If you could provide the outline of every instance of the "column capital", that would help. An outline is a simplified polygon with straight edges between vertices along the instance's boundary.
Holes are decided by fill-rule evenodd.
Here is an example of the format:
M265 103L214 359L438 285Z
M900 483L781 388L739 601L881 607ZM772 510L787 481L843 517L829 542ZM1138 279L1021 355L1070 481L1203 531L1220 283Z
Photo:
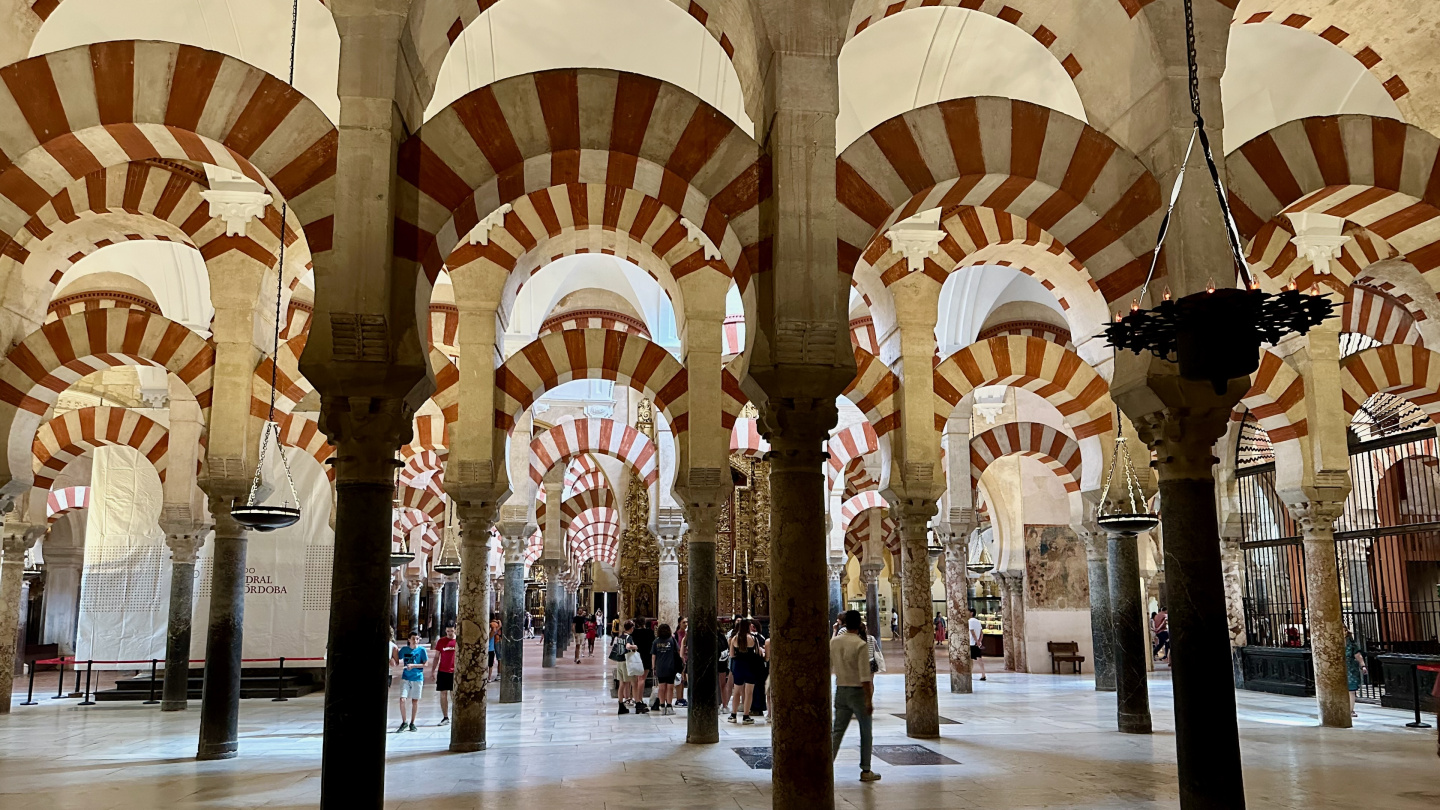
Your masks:
M770 398L759 410L760 430L772 447L771 459L783 461L822 454L831 429L838 423L838 409L833 395L828 398L821 396L814 398Z
M860 582L867 587L878 583L880 574L883 569L883 564L875 562L866 562L861 564L860 569Z
M1138 434L1148 447L1156 453L1155 466L1160 481L1208 479L1212 477L1212 466L1220 461L1214 454L1214 443L1224 432L1231 410L1227 407L1195 408L1180 407L1164 409L1144 415L1134 422Z
M205 169L209 182L209 189L200 192L200 196L209 203L209 215L224 222L227 236L245 236L249 222L260 217L273 199L262 186L238 172L221 167L206 165Z
M400 464L395 458L396 449L412 439L414 409L407 399L363 396L322 396L320 424L335 448L334 464L338 480L392 486L395 468Z
M1333 532L1335 522L1344 512L1344 501L1308 500L1300 502L1286 504L1287 509L1300 526L1306 538L1318 535L1327 535Z
M208 532L208 527L196 527L186 531L177 531L167 530L165 540L166 545L171 552L173 562L183 564L195 562L200 549Z
M679 561L678 557L679 537L661 535L656 538L657 545L659 552L659 564L663 565L670 564L678 565Z
M44 524L33 525L16 521L7 521L4 527L3 539L0 543L3 548L3 555L7 559L17 556L22 559L27 551L33 548L48 531L48 526Z
M845 571L845 563L831 563L827 564L828 578L833 581L838 581L842 579Z

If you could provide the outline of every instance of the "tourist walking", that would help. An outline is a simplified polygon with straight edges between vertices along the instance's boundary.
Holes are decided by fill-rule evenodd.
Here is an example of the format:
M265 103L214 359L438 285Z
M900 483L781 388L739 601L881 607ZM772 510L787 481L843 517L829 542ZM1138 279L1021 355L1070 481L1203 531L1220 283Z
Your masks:
M434 643L433 648L436 655L435 687L442 712L442 718L438 724L442 726L450 724L450 720L448 712L450 695L453 690L455 663L458 642L456 638L456 628L452 625L447 625L444 630L444 635Z
M577 608L574 616L572 620L572 625L575 642L574 663L579 664L581 656L582 642L589 621L581 608Z
M656 633L656 639L652 646L652 662L654 669L659 710L662 715L674 715L673 705L675 684L680 674L681 660L678 641L673 637L671 629L668 624L661 624Z
M688 669L689 649L687 645L688 631L688 618L681 617L678 623L678 628L675 634L677 645L681 659L681 676L676 688L676 698L673 705L680 707L689 707L684 695L688 681Z
M1364 675L1368 673L1368 667L1365 661L1364 652L1352 634L1350 628L1346 626L1345 633L1345 656L1347 667L1347 686L1349 698L1349 703L1352 717L1359 717L1356 708L1358 692L1362 684Z
M502 625L499 619L491 619L487 645L487 663L486 678L487 682L500 679L498 675L491 676L496 671L497 659L497 643L503 635Z
M402 687L400 695L400 704L401 722L396 732L407 731L416 731L415 721L418 711L418 704L422 695L425 665L428 659L426 651L420 644L420 637L418 632L411 631L407 645L398 650L398 657L402 668ZM409 720L406 719L408 702Z
M393 685L393 670L399 664L398 653L399 647L395 642L393 629L387 629L388 645L387 692Z
M637 617L634 621L634 628L631 635L633 643L640 656L642 668L640 684L633 699L639 705L644 705L645 687L653 672L651 652L655 637L655 633L651 620L643 617ZM658 699L656 699L649 709L658 709Z
M983 657L982 643L983 639L983 626L973 608L969 612L968 628L969 644L972 663L979 667L981 681L986 681L986 672Z
M891 630L892 634L892 639L898 639L900 635L900 630L899 615L897 611L892 610Z
M741 714L740 724L753 725L754 721L750 713L754 695L754 687L759 677L759 667L763 665L758 642L753 633L751 620L747 618L737 621L736 631L729 644L729 654L732 682L730 723L737 723L737 713Z
M945 643L947 636L947 625L945 620L941 613L937 611L933 620L934 628L935 642L938 647Z
M873 687L869 645L867 641L862 618L858 611L850 610L843 614L844 632L834 637L830 643L832 673L837 681L834 702L834 724L832 732L832 764L837 754L853 716L859 722L861 747L860 764L860 782L880 781L880 775L871 770L872 751Z
M1163 608L1152 615L1152 628L1155 639L1155 645L1152 651L1152 655L1156 656L1156 660L1168 660L1170 649L1170 635L1168 625L1168 613ZM1165 655L1158 655L1163 648Z
M593 614L586 619L584 636L587 648L586 655L587 658L593 657L598 628L598 618Z

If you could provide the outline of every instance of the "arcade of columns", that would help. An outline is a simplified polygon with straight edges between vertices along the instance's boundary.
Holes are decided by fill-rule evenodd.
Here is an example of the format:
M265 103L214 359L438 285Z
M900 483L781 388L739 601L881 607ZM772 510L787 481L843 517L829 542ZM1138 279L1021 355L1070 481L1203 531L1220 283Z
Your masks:
M1233 475L1212 472L1247 407L1275 443L1278 492L1303 526L1320 717L1327 726L1349 726L1332 527L1350 486L1344 428L1370 394L1395 391L1433 409L1440 371L1425 344L1434 307L1436 135L1403 121L1352 115L1287 122L1218 158L1261 286L1311 285L1345 303L1345 317L1266 350L1258 373L1217 394L1155 358L1112 353L1097 332L1140 293L1156 232L1190 136L1180 4L1119 2L1104 15L1127 47L1086 46L1073 72L1090 123L1022 101L988 97L941 101L893 117L837 150L838 52L869 12L798 0L689 4L736 64L755 136L686 91L657 79L605 69L556 69L506 78L467 94L421 124L451 23L407 0L329 0L341 43L338 127L293 88L233 58L170 43L111 41L17 61L5 68L0 131L6 358L0 373L0 420L8 426L0 658L13 654L24 553L44 536L50 479L72 459L106 443L137 448L162 472L173 582L190 584L197 544L215 532L199 757L236 755L247 532L229 516L253 474L272 363L279 368L283 441L332 467L335 544L326 682L322 804L380 807L384 782L384 668L377 656L391 621L395 479L431 472L428 485L402 489L402 506L437 526L454 513L461 564L455 598L461 637L450 750L485 749L484 629L496 604L509 638L518 638L528 566L544 571L550 620L573 609L584 563L598 558L654 583L658 616L691 621L689 743L717 743L716 616L737 601L716 583L734 583L739 481L751 537L770 536L750 582L766 586L771 630L775 807L833 807L829 746L828 626L842 599L842 563L854 556L870 610L885 558L900 573L908 735L939 736L929 546L937 538L952 617L964 616L967 551L985 468L1006 455L1039 456L1061 481L1087 557L1099 688L1125 687L1128 652L1107 609L1138 580L1136 538L1106 538L1090 520L1120 430L1139 466L1152 465L1163 516L1182 807L1243 807L1231 666L1234 589L1221 548L1233 548ZM678 358L635 330L583 323L546 332L516 353L497 350L521 284L552 259L589 250L624 256L654 275L673 302L682 348ZM185 241L205 255L216 315L207 338L124 291L100 289L62 307L56 250L88 252L131 235ZM940 358L935 335L942 285L952 272L989 263L1023 268L1060 299L1070 336L1000 333ZM1158 283L1180 297L1228 279L1229 254L1213 191L1193 178L1182 188ZM172 431L117 408L54 416L58 396L80 377L119 364L161 367L171 376ZM539 425L530 409L546 391L573 379L609 379L644 399L631 418ZM1234 3L1195 0L1201 91L1212 142L1221 141L1220 83ZM972 391L994 385L1024 388L1055 406L1064 428L1014 422L970 436ZM627 485L571 504L564 479L587 453L620 459ZM208 166L259 184L241 213L209 203ZM168 662L187 657L190 593L173 587ZM745 300L746 346L726 352L724 298L733 283ZM1023 621L1024 562L1000 570L1013 630ZM269 356L276 273L289 299L279 356ZM500 701L521 698L520 644L509 642ZM949 689L970 691L968 649L951 645ZM1408 333L1375 327L1367 301L1416 322ZM1341 358L1340 333L1365 332L1381 345ZM854 403L866 420L841 427L838 397ZM442 272L453 287L453 303L430 301ZM167 706L182 708L184 684L166 682ZM293 293L313 270L313 304ZM662 472L660 425L674 465Z

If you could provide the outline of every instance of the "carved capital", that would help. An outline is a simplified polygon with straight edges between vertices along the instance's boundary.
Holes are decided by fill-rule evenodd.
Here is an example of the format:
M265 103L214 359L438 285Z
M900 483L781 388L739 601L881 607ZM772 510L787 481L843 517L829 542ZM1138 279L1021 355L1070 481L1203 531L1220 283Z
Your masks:
M828 578L832 581L840 581L843 577L846 565L843 563L831 563L827 565Z
M833 399L770 398L759 410L759 430L772 447L769 459L776 464L809 464L813 458L823 461L824 447L830 432L838 422L838 408Z
M413 438L413 409L406 399L360 397L322 397L320 425L336 449L333 461L336 471L337 483L368 483L390 485L399 462L395 459L396 450Z
M1213 477L1212 466L1219 462L1213 451L1215 441L1223 434L1231 411L1218 408L1206 408L1200 409L1177 407L1164 409L1143 416L1134 423L1139 436L1155 454L1154 464L1160 481L1208 479Z
M37 526L15 521L7 521L3 533L3 555L5 559L23 559L26 552L33 548L48 531L48 527L43 524Z
M678 536L660 536L656 540L659 554L658 558L659 564L663 565L670 564L678 566L679 562L678 556L679 540Z
M1328 539L1333 537L1335 521L1344 513L1344 502L1309 500L1296 503L1285 504L1291 515L1299 524L1306 539Z
M181 564L194 563L208 531L208 527L193 527L187 530L177 531L167 528L165 542L171 552L172 562Z
M860 567L860 582L867 587L878 583L880 574L883 569L883 564L871 562L865 562Z

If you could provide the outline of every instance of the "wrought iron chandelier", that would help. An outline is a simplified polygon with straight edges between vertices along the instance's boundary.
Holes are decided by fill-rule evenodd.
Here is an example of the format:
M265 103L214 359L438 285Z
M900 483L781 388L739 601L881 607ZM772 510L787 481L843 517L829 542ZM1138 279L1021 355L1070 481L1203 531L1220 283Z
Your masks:
M1230 379L1248 375L1258 369L1260 344L1276 342L1288 334L1303 334L1332 315L1334 304L1323 296L1298 292L1292 284L1280 293L1265 294L1252 279L1206 134L1200 104L1192 0L1184 0L1190 105L1196 124L1158 235L1149 274L1130 312L1106 327L1104 333L1111 346L1139 354L1145 351L1178 364L1182 379L1211 382L1216 394L1224 393ZM1198 139L1219 203L1240 288L1216 289L1213 280L1206 290L1172 301L1167 290L1161 303L1152 309L1139 308L1151 282L1184 177L1186 165Z
M461 569L461 558L459 553L455 536L459 528L454 524L453 511L453 503L447 497L446 512L446 524L442 530L442 540L431 567L434 572L446 575L458 574Z
M288 213L288 201L282 201L280 216L280 245L278 253L275 310L273 330L269 408L260 440L258 459L247 500L244 506L232 506L230 514L236 522L248 529L266 532L294 525L300 518L299 498L280 436L279 425L275 420L275 406L277 394L278 351L281 326L281 310L286 244L284 231ZM277 507L257 503L263 467L272 438L289 486L290 499ZM298 28L298 0L294 1L292 9L292 26L290 46L289 83L293 88L294 80L296 40Z
M1105 531L1114 534L1133 535L1152 530L1159 524L1159 517L1149 510L1145 496L1126 446L1127 438L1122 435L1117 438L1100 504L1097 509L1096 522Z

